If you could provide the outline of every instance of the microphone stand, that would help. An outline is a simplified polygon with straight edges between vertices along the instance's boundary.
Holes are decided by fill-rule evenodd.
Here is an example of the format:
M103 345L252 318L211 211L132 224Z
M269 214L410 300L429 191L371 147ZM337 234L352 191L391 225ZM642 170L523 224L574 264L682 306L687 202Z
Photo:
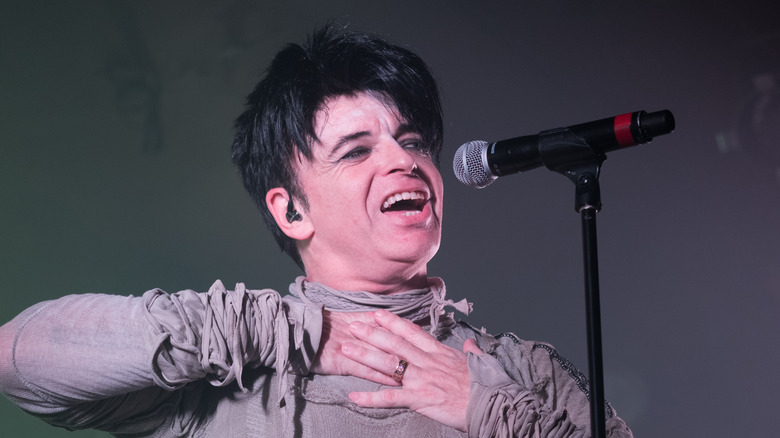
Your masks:
M589 375L590 390L588 396L590 402L591 436L595 438L606 438L605 426L606 420L601 335L596 214L601 209L600 188L598 180L601 165L606 158L606 154L596 152L584 139L564 127L540 133L539 144L540 155L545 166L569 178L575 185L575 210L581 214L583 246L588 349Z

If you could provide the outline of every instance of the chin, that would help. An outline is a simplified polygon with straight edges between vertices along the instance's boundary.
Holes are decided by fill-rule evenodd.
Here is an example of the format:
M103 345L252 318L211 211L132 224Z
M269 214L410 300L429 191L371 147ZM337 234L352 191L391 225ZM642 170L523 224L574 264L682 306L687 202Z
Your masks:
M438 241L437 244L423 247L412 248L408 248L404 251L400 251L393 259L398 262L413 265L419 265L424 268L430 260L435 256L439 248Z

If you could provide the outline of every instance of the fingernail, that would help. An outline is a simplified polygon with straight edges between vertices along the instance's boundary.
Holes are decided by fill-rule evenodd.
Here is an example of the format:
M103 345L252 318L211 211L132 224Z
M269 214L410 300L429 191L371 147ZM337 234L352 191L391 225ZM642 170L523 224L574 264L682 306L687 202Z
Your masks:
M365 330L365 324L361 322L357 321L353 321L355 322L350 323L350 328L351 330L361 332Z
M375 313L376 317L382 318L386 318L389 314L389 312L385 310L381 309L383 310L377 310Z
M358 393L351 392L353 393L349 393L349 397L351 401L355 403L359 403L361 398L361 395Z

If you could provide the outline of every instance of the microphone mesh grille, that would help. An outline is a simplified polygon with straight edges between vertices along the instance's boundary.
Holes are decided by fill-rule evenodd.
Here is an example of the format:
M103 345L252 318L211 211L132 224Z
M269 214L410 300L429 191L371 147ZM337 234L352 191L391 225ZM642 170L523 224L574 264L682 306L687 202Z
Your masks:
M453 169L457 179L464 184L473 187L481 189L492 183L497 178L489 172L486 163L483 162L483 155L488 145L487 141L475 140L464 144L456 151L453 162Z

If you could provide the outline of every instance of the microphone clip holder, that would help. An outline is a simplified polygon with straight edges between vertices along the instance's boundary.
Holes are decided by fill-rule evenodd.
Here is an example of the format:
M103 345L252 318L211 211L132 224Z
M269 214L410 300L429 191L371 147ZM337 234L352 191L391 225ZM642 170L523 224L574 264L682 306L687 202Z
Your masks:
M549 169L568 177L575 185L575 211L580 212L585 208L592 208L599 212L602 206L601 202L599 180L600 168L603 162L608 157L603 153L599 153L590 146L587 141L567 128L560 128L539 132L539 152L542 163Z

